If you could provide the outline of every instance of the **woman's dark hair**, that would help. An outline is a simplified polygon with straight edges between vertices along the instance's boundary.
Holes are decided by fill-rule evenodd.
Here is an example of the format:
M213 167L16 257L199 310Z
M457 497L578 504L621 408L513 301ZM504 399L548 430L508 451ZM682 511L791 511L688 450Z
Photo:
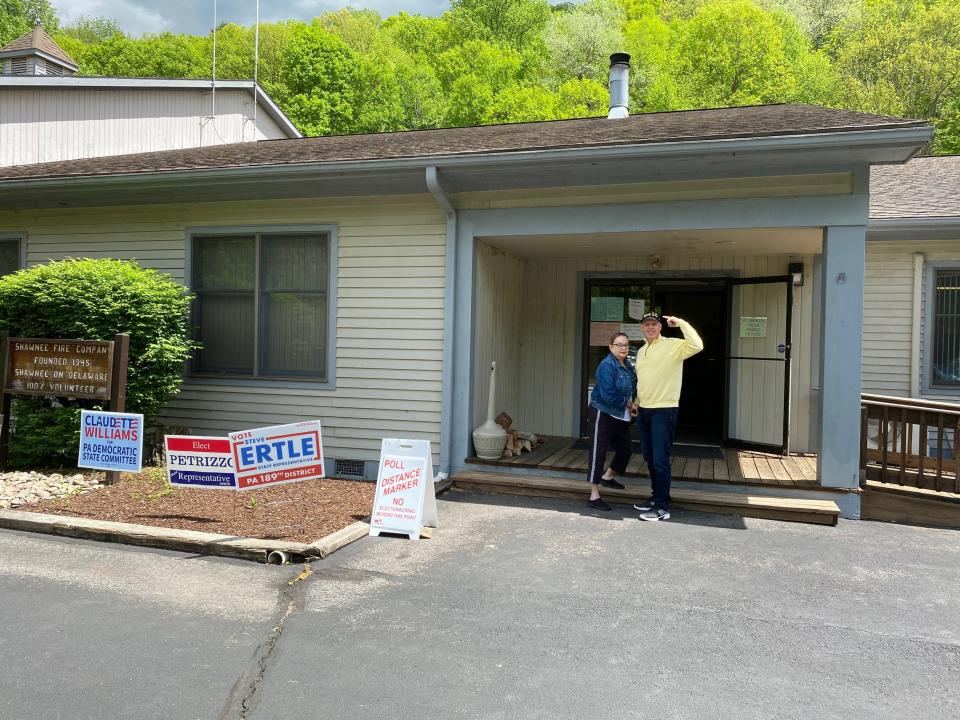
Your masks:
M614 345L618 337L623 337L627 339L629 344L629 337L626 333L618 332L611 336L608 345Z

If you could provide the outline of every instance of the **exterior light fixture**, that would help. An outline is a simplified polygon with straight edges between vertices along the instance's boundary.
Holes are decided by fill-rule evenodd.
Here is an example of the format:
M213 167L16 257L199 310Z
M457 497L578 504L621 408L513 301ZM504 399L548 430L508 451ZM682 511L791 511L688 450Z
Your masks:
M798 287L803 286L803 276L804 268L803 263L788 263L788 271L792 278L793 286Z

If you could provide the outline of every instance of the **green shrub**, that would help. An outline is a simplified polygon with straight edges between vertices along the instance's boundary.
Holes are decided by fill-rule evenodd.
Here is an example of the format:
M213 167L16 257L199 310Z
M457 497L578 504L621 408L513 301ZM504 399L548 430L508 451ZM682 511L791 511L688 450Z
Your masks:
M184 366L195 346L189 338L189 294L181 285L157 271L140 268L135 262L106 259L70 259L41 265L0 278L0 329L15 337L102 340L112 340L116 333L128 333L130 340L126 411L144 413L148 422L177 391ZM79 409L102 409L103 403L90 400L74 400L39 397L16 397L13 404L9 461L12 466L58 466L76 462L79 438Z

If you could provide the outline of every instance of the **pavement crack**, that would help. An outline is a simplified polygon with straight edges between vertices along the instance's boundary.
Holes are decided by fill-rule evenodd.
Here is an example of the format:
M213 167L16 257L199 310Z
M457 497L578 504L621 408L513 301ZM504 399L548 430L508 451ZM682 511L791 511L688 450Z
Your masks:
M303 570L291 579L280 589L274 623L265 641L257 646L253 659L247 669L235 683L217 720L249 720L260 699L259 692L270 667L271 658L283 635L286 621L290 616L303 610L305 604L306 582L314 573L309 563L305 563Z

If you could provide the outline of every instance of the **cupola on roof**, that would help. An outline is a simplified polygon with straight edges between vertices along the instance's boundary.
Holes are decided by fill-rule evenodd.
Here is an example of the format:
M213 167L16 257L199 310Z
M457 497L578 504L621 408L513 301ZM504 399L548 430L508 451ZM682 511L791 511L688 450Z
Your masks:
M42 26L38 25L30 31L0 49L0 73L7 75L73 75L79 70L78 65L51 37Z

